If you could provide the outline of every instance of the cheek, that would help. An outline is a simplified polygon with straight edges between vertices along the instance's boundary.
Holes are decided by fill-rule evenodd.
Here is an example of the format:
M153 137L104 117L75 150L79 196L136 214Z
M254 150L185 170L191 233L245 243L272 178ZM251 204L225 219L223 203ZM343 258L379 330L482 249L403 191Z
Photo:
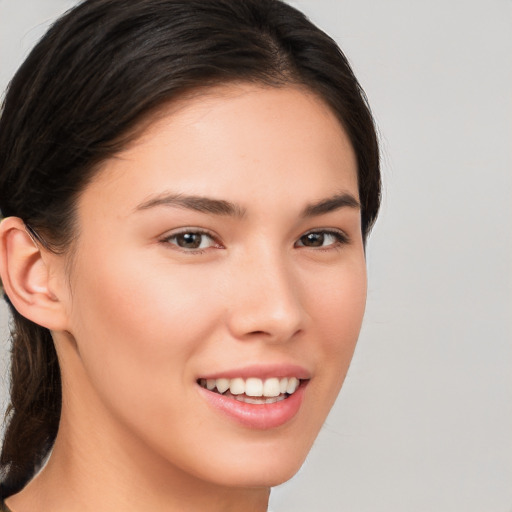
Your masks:
M365 259L361 258L355 258L340 268L334 269L322 279L322 287L318 289L311 296L311 308L314 308L318 320L317 324L322 327L328 347L332 350L341 349L347 344L355 344L359 333L365 308L367 283L366 276Z
M161 412L162 403L169 403L169 391L190 377L187 363L199 348L216 317L216 301L205 292L201 276L195 276L182 272L175 272L144 260L144 254L138 254L131 258L126 255L116 257L115 252L106 252L93 257L77 266L73 310L73 332L84 368L95 390L115 408L138 407L155 408L151 413Z
M79 278L75 285L74 312L80 323L103 331L107 334L117 332L128 335L126 340L109 339L110 343L127 344L131 339L140 341L141 349L147 350L148 346L169 345L170 339L179 339L195 327L200 328L198 321L198 304L206 322L210 306L214 306L215 301L209 301L208 286L204 284L204 276L197 272L184 271L162 263L155 264L151 257L145 258L144 251L135 252L131 258L125 254L117 256L112 252L108 253L91 259L82 265L76 272ZM89 314L94 318L86 318Z
M322 392L326 398L322 403L322 407L329 410L338 394L350 364L359 334L365 310L367 281L364 256L345 267L334 272L330 277L323 280L324 288L311 296L311 310L315 311L314 322L317 330L316 343L316 353L321 363L323 370L319 378L319 385L323 388Z

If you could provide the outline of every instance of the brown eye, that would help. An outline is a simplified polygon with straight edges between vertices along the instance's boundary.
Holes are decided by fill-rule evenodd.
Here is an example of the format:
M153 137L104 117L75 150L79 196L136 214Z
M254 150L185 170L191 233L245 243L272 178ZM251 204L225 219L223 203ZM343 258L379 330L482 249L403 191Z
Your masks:
M317 232L319 233L314 232L316 233L309 233L300 238L301 243L303 246L312 247L318 247L323 245L325 237L323 232Z
M186 250L200 250L215 246L215 241L209 234L197 231L187 231L173 235L165 239L165 242Z
M319 247L327 248L331 246L338 246L348 242L347 236L341 232L333 231L313 231L306 234L299 238L296 244L297 246L314 248Z
M198 249L201 245L202 239L204 235L196 233L184 233L176 236L176 241L177 245L183 248L194 249Z

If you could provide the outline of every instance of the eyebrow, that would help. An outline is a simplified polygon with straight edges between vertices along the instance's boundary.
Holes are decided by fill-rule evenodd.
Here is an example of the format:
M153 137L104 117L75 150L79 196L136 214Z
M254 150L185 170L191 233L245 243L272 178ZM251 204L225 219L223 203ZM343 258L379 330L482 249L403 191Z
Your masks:
M193 210L204 213L242 218L246 213L246 209L241 206L229 201L201 196L168 193L164 193L149 199L138 205L135 209L137 211L150 209L159 206L166 206ZM323 215L342 208L347 208L360 209L360 203L354 196L348 193L340 193L306 206L301 213L301 217L308 218Z
M302 215L303 217L308 218L323 215L342 208L360 209L361 207L359 201L352 195L348 193L340 193L330 197L309 205L303 210Z
M137 206L135 210L145 210L159 206L166 206L194 210L199 212L225 216L242 217L245 215L245 209L235 204L225 200L215 199L201 196L163 193L144 202Z

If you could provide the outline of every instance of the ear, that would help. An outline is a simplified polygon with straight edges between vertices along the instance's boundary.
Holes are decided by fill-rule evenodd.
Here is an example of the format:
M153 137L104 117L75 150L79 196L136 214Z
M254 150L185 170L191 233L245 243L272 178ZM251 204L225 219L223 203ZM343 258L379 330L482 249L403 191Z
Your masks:
M0 274L5 291L14 307L20 314L35 323L51 330L66 330L67 324L64 304L61 297L52 288L53 278L64 271L64 266L60 260L62 256L56 255L43 248L30 236L22 219L15 217L7 217L0 224Z

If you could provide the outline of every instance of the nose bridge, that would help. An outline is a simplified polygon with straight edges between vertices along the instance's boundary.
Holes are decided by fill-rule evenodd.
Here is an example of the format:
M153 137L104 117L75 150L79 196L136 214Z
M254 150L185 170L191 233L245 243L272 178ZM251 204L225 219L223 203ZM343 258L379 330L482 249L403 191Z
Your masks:
M243 256L234 275L232 311L230 315L230 328L237 337L259 334L277 341L288 339L303 328L305 317L305 312L302 306L300 295L300 286L290 261L285 252L273 247L271 248L267 247Z

